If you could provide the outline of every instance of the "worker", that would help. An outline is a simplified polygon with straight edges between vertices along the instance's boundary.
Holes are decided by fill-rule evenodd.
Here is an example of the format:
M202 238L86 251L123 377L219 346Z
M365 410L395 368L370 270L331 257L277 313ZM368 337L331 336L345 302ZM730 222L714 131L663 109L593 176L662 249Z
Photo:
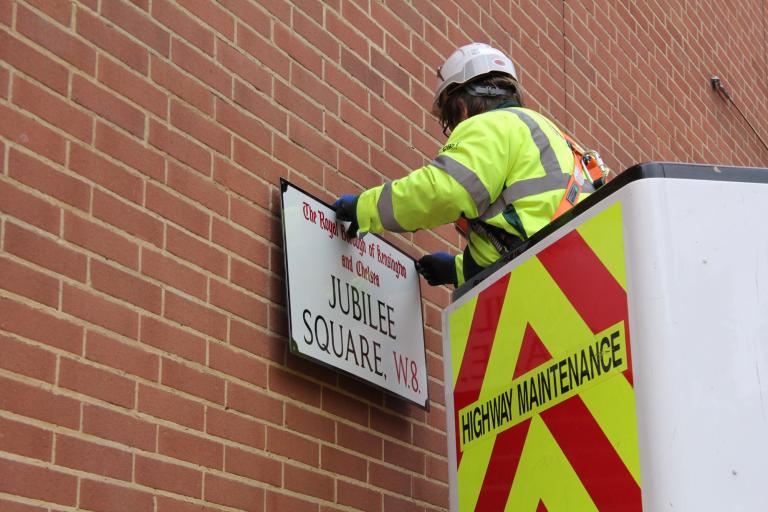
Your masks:
M434 160L404 177L367 190L359 195L344 194L333 204L338 220L351 221L348 233L409 232L464 220L468 221L467 247L455 257L443 252L426 255L415 266L431 285L451 284L458 286L496 261L506 252L513 250L552 220L558 210L563 211L577 202L581 193L590 191L592 186L574 171L574 154L559 129L545 116L523 107L523 95L514 65L508 56L487 44L473 43L458 48L437 71L437 81L432 108L448 138ZM579 181L578 186L574 184L573 174Z

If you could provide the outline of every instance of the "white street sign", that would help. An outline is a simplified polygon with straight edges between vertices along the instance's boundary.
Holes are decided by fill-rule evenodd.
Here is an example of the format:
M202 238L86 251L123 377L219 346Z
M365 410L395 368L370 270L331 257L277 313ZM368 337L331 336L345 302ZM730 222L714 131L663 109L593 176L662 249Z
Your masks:
M382 239L370 234L360 238L348 238L344 223L337 222L334 210L281 178L284 247L291 346L293 352L341 370L402 397L424 408L428 406L427 377L419 280L414 262L410 257Z

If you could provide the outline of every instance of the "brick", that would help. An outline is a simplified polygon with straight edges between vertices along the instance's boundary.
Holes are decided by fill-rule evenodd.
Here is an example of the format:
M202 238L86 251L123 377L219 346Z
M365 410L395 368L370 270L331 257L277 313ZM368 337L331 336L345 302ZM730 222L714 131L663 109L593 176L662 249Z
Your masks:
M431 504L441 508L448 508L448 486L444 484L430 481L422 478L413 478L413 496L417 499Z
M193 137L204 144L224 155L230 155L230 142L231 136L218 125L205 118L176 100L171 103L170 115L171 123L179 130Z
M232 80L230 75L226 73L215 63L188 45L177 39L173 39L171 45L171 53L173 63L191 74L204 83L217 90L225 96L231 96Z
M409 447L384 439L384 461L410 470L420 474L424 474L425 462L425 455L421 452Z
M56 235L59 231L60 225L60 209L54 205L32 194L25 192L11 182L0 179L0 211Z
M209 232L210 220L210 214L205 210L199 208L191 203L177 197L168 191L153 184L147 186L146 199L146 207L167 219L203 237L207 237Z
M266 510L289 510L293 512L318 512L318 504L300 499L296 497L276 492L271 489L267 491L266 502Z
M371 408L371 419L370 426L375 430L391 437L405 441L411 441L411 426L407 419L400 415L392 414L381 410L377 408Z
M281 162L291 163L283 158L284 155L278 154L277 150L272 154L267 153L236 137L233 146L233 157L236 163L253 173L263 178L269 183L278 183L279 177L287 175L288 169ZM274 137L275 148L279 148L279 143L282 139Z
M127 408L133 408L135 401L135 382L123 376L73 360L62 358L60 363L59 386L68 389L78 392Z
M106 18L115 23L132 35L143 42L163 56L168 57L170 53L170 33L153 20L126 2L105 2L101 7L101 14Z
M68 241L102 256L115 261L127 267L134 269L138 269L138 247L136 243L101 225L69 212L65 212L64 225L64 238Z
M57 465L117 479L130 481L132 472L132 456L130 452L121 450L70 436L57 434L56 439L55 461Z
M66 95L68 91L69 72L66 67L48 57L4 31L0 31L0 60L28 75L61 94Z
M97 295L85 290L65 285L63 292L62 307L63 311L76 317L115 332L134 339L138 336L138 313L127 307Z
M322 391L322 409L332 414L337 415L367 427L369 420L369 408L367 404L332 390L328 388L324 387Z
M75 506L77 497L77 477L62 472L10 460L0 460L0 492L36 499L66 506ZM45 481L45 485L39 484Z
M156 496L157 506L156 512L220 512L220 507L209 507L197 504L192 502L175 500L162 496Z
M248 80L248 85L236 79L233 99L236 103L249 111L280 132L285 132L287 129L287 123L288 115L284 110L278 107L269 95L271 92L271 84L263 93L252 90L253 80Z
M83 339L83 328L66 320L55 317L49 314L44 310L34 309L9 299L2 298L0 302L0 329L61 349L77 354L82 353Z
M52 456L53 437L51 432L34 426L0 417L0 450L5 452L12 453L44 461L50 461Z
M78 429L80 422L80 402L68 397L55 394L49 390L36 387L0 377L0 409L23 416L73 429Z
M151 77L156 83L199 110L209 115L213 115L213 101L214 95L205 87L190 77L178 70L167 62L152 56L151 67Z
M84 211L89 211L91 189L90 185L79 179L70 176L30 156L11 148L9 152L9 163L8 167L9 175L15 179L48 195Z
M137 237L158 247L163 247L164 231L163 222L147 213L144 209L99 190L94 190L93 199L93 216L98 219L113 226L126 233Z
M134 275L127 273L117 268L95 260L91 264L91 283L94 288L106 294L123 300L143 309L159 314L161 313L162 292L160 287Z
M365 459L338 449L324 444L321 448L320 463L320 468L333 474L342 475L365 482L367 481L368 463Z
M319 407L321 403L321 389L319 384L304 378L295 373L288 372L281 368L274 366L269 366L269 389L274 392L284 395L305 404Z
M198 498L202 497L202 485L203 475L199 470L172 464L142 456L137 455L135 462L135 481L139 484L152 488L192 497Z
M223 379L213 374L197 370L171 360L163 358L162 364L162 384L193 395L215 403L224 404L225 392L225 385Z
M243 23L247 26L265 35L269 34L271 23L264 9L263 3L257 3L253 4L240 2L236 0L222 0L220 3L235 16L235 18Z
M413 444L423 449L444 457L447 457L447 438L445 432L439 432L421 425L415 424L413 426Z
M267 427L267 435L266 448L269 452L315 467L319 467L319 446L318 442L295 434L290 431Z
M323 24L322 9L319 18L315 18L316 23L311 20L304 12L293 11L293 28L296 34L304 38L310 45L329 57L332 62L338 61L339 57L340 45L336 38L336 35L317 24Z
M52 277L4 257L0 257L0 288L4 289L31 299L42 304L56 308L58 307L59 281Z
M206 432L211 435L239 443L255 449L263 449L265 446L265 440L266 430L263 424L228 411L215 408L209 407L206 414Z
M140 412L200 431L203 431L205 407L200 403L161 389L151 387L140 384L138 408Z
M265 66L273 71L285 79L289 77L290 60L285 58L280 52L274 51L274 47L271 42L266 39L262 35L250 30L249 26L238 23L236 41L238 47L244 50L255 58ZM268 32L265 36L269 37Z
M227 473L244 477L253 480L269 484L278 487L282 486L282 466L281 462L263 455L228 446L226 449L226 465L225 469Z
M206 305L202 305L191 301L171 292L166 291L165 298L165 317L219 340L226 339L227 322L227 318L222 314Z
M93 122L90 116L70 104L59 97L50 93L44 88L36 85L15 75L13 82L13 102L21 108L38 116L59 128L87 143L92 142L93 130Z
M427 456L426 465L426 477L445 483L449 483L448 466L446 459L429 456Z
M206 355L206 343L204 338L192 334L172 326L160 320L144 315L141 319L141 330L140 341L168 353L180 356L188 360L200 363L204 363Z
M285 364L285 355L287 344L285 339L265 333L262 331L238 321L235 319L230 319L229 340L231 344L251 353L282 365Z
M338 445L347 448L376 459L381 459L383 455L383 443L380 437L366 430L362 430L339 422L338 426L337 441Z
M220 344L211 343L209 346L209 364L210 368L251 383L266 389L267 383L267 365L262 361L252 357L246 352L241 352Z
M32 11L20 5L17 10L16 29L27 37L60 57L64 60L88 74L93 75L95 71L96 54L94 50L79 39L37 15Z
M277 218L272 216L253 206L241 200L232 197L230 204L230 216L231 220L255 233L269 240L276 240L280 235L281 228Z
M118 31L110 24L101 18L90 13L83 9L77 9L76 26L77 33L130 67L146 75L148 70L148 53L147 49L139 45Z
M225 248L242 258L248 261L265 267L269 265L269 249L263 240L258 239L248 232L243 229L214 218L213 220L212 241L215 245Z
M168 103L167 94L155 85L149 82L146 77L137 74L133 71L116 63L111 59L100 56L98 77L99 81L111 89L119 93L126 98L164 119L167 117Z
M144 184L144 180L140 177L128 172L121 167L112 163L93 152L76 145L72 145L69 158L69 166L73 171L106 188L123 198L138 204L142 203Z
M258 419L262 419L278 425L283 425L283 402L268 395L260 391L235 384L228 384L227 403L227 407Z
M85 355L87 359L103 364L152 381L157 381L159 373L159 357L155 354L147 352L136 346L123 343L90 330L87 335Z
M322 73L322 60L315 47L304 41L291 29L282 25L276 24L273 27L273 36L275 45L288 53L292 60L296 61L316 75L320 76Z
M264 489L246 484L241 482L216 476L209 473L205 477L205 495L206 501L244 510L250 512L262 512L264 500Z
M370 90L370 92L378 96L383 96L384 84L383 78L372 69L367 63L363 61L356 55L346 48L342 48L341 55L341 67L350 75L360 82Z
M284 488L298 493L329 501L335 501L335 490L334 479L329 476L285 463L284 470Z
M326 441L330 443L335 442L335 434L336 430L335 423L332 419L318 414L314 412L287 402L285 408L285 426L292 431L302 433L319 440Z
M118 97L111 92L75 74L72 87L72 100L103 118L117 125L121 128L139 137L143 137L144 133L145 117L144 113Z
M109 409L87 403L83 408L83 424L82 429L83 433L90 434L103 439L107 439L123 445L148 451L154 451L156 444L156 434L157 426L143 419L121 413L113 409Z
M166 249L171 253L204 269L223 277L227 276L228 259L225 253L221 251L216 247L169 226L167 232Z
M126 507L135 512L154 512L154 502L152 494L135 489L116 485L111 483L82 479L80 483L80 507L97 512L111 512L119 510L127 510Z
M298 92L295 88L287 84L280 82L276 82L274 89L274 100L288 111L294 113L301 112L301 116L303 120L311 125L317 130L321 130L324 116L321 108L303 94Z
M60 135L47 128L35 120L9 108L4 105L0 105L0 135L60 164L65 163L65 141ZM2 47L2 41L0 41L0 47Z
M214 162L214 180L225 187L243 197L265 208L269 207L270 194L269 191L269 185L261 180L254 174L241 169L233 165L229 160L217 158Z
M188 267L177 262L168 256L145 248L142 251L142 265L141 269L142 273L146 275L187 293L201 299L205 299L207 294L207 278L198 272Z
M270 73L265 73L259 62L255 60L253 56L242 51L219 40L217 44L218 60L223 66L240 77L251 86L268 93L272 88L273 78ZM235 81L237 91L237 84L243 84L238 80ZM259 113L251 110L255 115Z
M189 11L205 23L230 40L234 38L234 20L233 16L218 6L204 0L189 0L184 3L184 8Z
M222 470L224 463L224 449L223 444L200 437L161 426L159 431L158 442L158 453L171 457L178 460L182 460L210 468Z
M220 308L230 312L246 320L259 325L265 325L267 320L267 306L264 302L225 284L217 280L210 280L210 303Z
M382 511L382 493L360 485L345 481L338 481L337 495L337 503L356 508L364 508L369 511L374 512Z
M0 510L3 510L5 512L46 512L49 510L44 508L28 505L16 502L12 502L5 499L0 499ZM7 4L10 6L10 2ZM0 6L0 11L2 8Z
M252 116L248 113L234 107L228 103L217 99L216 104L216 121L252 143L268 151L270 148L271 134L261 122L258 118Z
M384 493L383 500L383 512L424 512L426 508L416 503L410 498L406 499Z
M210 176L211 172L211 155L209 151L178 133L151 119L150 126L149 144L168 154L179 161L197 170L206 176Z
M102 122L97 122L96 129L95 145L98 150L109 155L115 159L149 177L161 182L165 179L165 160L161 154L133 137L113 128Z
M411 476L406 472L399 468L381 464L372 461L369 466L369 474L368 481L371 485L388 490L396 494L406 496L410 495L411 489Z
M166 0L155 0L151 6L151 12L152 16L168 28L175 36L183 38L204 52L209 55L213 55L214 37L213 32L198 23L184 11L180 9Z
M28 3L39 9L52 18L64 26L69 26L71 19L71 3L66 0L51 1L47 0L28 0Z
M296 118L293 117L289 119L289 127L288 134L291 140L308 150L311 153L334 167L337 167L338 157L338 148L328 139L323 136L319 136L316 130L312 127Z
M212 210L225 218L228 214L228 198L226 192L217 186L215 182L207 178L201 177L198 173L181 167L172 162L169 162L168 169L168 178L167 182L168 186L203 206L207 209Z
M2 359L0 359L0 368L4 369L16 374L25 376L51 383L55 381L56 363L56 356L51 352L35 346L18 341L10 337L0 334L0 353L4 354Z

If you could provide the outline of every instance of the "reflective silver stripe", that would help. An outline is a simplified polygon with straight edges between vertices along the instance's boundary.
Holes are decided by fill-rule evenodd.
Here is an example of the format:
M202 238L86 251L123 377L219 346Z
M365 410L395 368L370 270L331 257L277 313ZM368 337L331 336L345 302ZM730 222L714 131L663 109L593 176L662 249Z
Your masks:
M393 209L392 196L392 182L388 182L384 184L377 205L382 226L387 230L393 232L404 232L408 231L400 225L395 218Z
M479 215L488 208L490 203L490 196L487 189L475 172L457 161L443 154L434 159L431 164L439 168L455 179L458 183L464 187L474 202Z
M519 110L510 108L504 110L518 116L527 126L540 153L540 162L546 173L545 176L517 181L503 191L497 199L479 219L486 220L503 212L507 205L521 198L553 190L564 189L567 185L570 175L563 173L556 155L546 135L539 125L531 116Z

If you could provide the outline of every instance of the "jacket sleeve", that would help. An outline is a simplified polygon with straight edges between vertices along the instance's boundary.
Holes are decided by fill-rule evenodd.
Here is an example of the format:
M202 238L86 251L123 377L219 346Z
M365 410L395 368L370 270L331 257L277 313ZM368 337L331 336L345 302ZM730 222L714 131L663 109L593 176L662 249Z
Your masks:
M385 230L399 232L427 229L456 221L462 215L468 218L476 218L500 192L504 184L505 170L509 157L509 138L495 116L479 115L460 123L451 135L437 157L429 164L413 171L405 177L368 190L361 194L357 206L357 217L361 232L380 232Z

